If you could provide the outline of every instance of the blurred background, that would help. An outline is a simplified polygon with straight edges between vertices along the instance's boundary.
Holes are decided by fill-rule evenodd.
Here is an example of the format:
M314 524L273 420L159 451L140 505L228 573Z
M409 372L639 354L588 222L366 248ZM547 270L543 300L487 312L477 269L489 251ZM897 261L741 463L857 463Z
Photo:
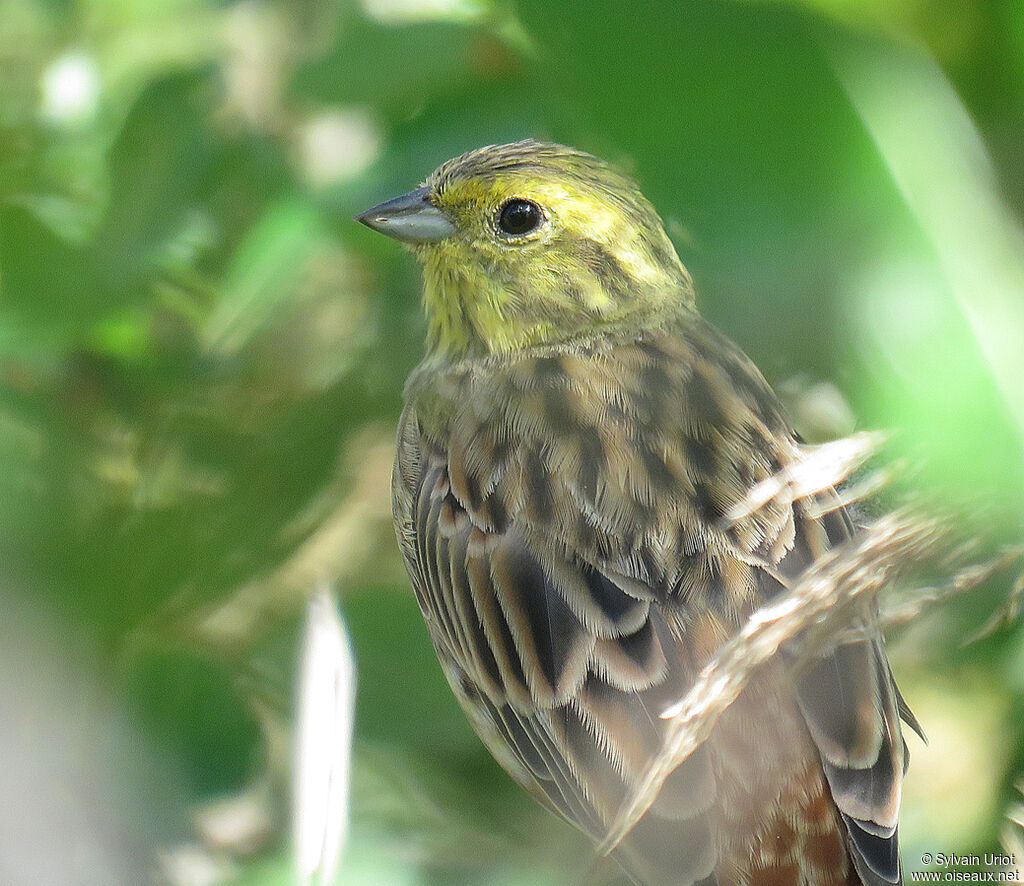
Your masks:
M306 601L317 587L336 590L358 667L348 836L338 884L519 886L611 882L585 841L514 787L475 739L445 685L399 560L391 529L388 482L403 379L422 353L417 270L409 254L350 220L357 211L412 187L442 160L478 145L535 135L599 153L631 171L665 218L709 317L743 346L787 398L804 436L816 441L871 427L887 430L900 468L891 492L943 504L988 548L1019 537L1024 498L1024 2L1020 0L824 0L558 4L542 0L0 0L0 882L7 884L292 884L290 806L297 676ZM921 853L997 851L1024 774L1024 627L1013 619L966 645L1010 591L1012 578L1000 577L896 631L890 645L895 674L931 741L912 738L903 827L906 869L921 869Z

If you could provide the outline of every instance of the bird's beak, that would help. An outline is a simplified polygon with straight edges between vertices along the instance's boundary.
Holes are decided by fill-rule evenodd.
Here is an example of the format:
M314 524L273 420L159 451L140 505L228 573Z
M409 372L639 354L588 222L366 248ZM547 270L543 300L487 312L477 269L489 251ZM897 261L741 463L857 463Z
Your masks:
M449 217L429 200L429 188L422 187L377 205L356 216L355 219L374 230L408 244L419 244L436 242L456 232L456 226Z

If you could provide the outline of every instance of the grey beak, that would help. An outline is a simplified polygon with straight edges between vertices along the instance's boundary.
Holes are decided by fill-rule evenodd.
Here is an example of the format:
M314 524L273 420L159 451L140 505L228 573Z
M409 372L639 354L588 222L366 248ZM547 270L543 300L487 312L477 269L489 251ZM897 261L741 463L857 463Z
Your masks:
M374 230L406 243L415 244L436 242L456 232L456 227L449 217L429 201L429 188L422 187L379 204L358 215L354 218Z

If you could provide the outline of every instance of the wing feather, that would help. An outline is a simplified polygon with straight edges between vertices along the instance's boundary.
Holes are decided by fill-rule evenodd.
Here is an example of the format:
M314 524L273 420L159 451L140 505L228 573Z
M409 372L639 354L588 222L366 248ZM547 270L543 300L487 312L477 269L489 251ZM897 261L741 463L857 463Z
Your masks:
M663 745L667 727L659 712L685 695L702 664L755 607L781 589L777 576L793 577L854 530L841 508L814 519L781 497L729 525L722 516L793 457L798 447L774 396L752 364L727 340L695 319L693 327L573 354L550 353L454 368L435 389L419 384L400 425L393 493L398 535L421 607L449 681L484 741L506 768L554 810L598 839ZM896 822L906 758L899 716L916 726L894 684L879 639L868 630L865 638L844 645L793 674L787 703L807 725L797 743L818 754L834 805L829 813L843 829L857 875L869 886L893 886L900 882ZM799 748L767 749L742 733L767 712L747 704L729 740L752 757L742 765L726 764L711 740L674 770L655 802L618 848L617 857L639 883L708 885L727 852L721 836L711 838L730 805L759 794L742 779L772 784L771 761L799 756ZM445 422L423 426L416 411L422 401L428 415L446 415Z
M894 886L903 882L898 847L898 820L906 762L906 748L899 723L902 699L895 684L878 633L867 620L863 626L864 638L841 644L829 654L802 665L796 678L798 703L821 759L823 770L833 798L843 820L850 853L859 876L867 886ZM830 546L841 545L855 532L851 517L842 508L829 511L815 527ZM802 522L807 526L813 522L805 517Z

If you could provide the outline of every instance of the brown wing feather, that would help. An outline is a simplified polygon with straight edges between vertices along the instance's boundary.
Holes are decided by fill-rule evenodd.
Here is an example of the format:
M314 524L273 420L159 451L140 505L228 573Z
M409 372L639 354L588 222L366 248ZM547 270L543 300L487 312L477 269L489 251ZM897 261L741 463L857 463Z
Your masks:
M898 847L898 820L907 755L900 724L900 695L894 683L878 631L865 626L866 638L843 644L830 654L803 666L796 681L800 707L821 759L823 771L844 824L850 853L860 878L868 886L890 886L903 882ZM845 543L855 530L847 513L839 510L827 514L819 524L833 547ZM908 723L916 724L908 710Z
M464 525L469 513L453 495L442 454L429 452L409 429L410 412L400 434L403 466L395 473L395 504L409 533L400 535L411 575L445 673L479 734L501 763L547 805L598 840L647 765L660 750L665 726L659 714L693 678L687 655L660 610L626 592L591 565L572 557L534 534L509 525L500 533ZM676 770L652 808L617 853L625 865L645 882L686 883L704 879L713 869L710 810L716 793L709 755L703 749ZM592 596L582 616L565 599L586 592ZM650 849L667 831L672 834L670 857ZM450 523L449 541L435 524ZM444 562L443 567L423 562L425 558Z
M793 458L797 447L775 398L759 374L734 345L695 319L687 328L631 340L463 364L413 380L400 432L394 487L396 525L410 575L445 672L479 733L505 767L548 805L598 839L660 748L666 731L660 712L684 695L698 669L751 610L780 586L760 566L794 576L811 561L816 544L840 543L850 531L840 514L829 515L820 526L786 501L773 501L727 530L721 516L753 486ZM733 705L709 742L677 768L655 803L617 850L621 863L642 884L689 884L711 877L754 886L757 871L781 878L784 865L765 854L804 807L824 801L818 856L839 845L829 875L802 869L810 884L841 883L853 874L846 851L863 880L873 885L899 882L895 826L903 761L896 693L878 640L868 639L811 664L794 685L781 661ZM785 787L805 783L788 807Z

